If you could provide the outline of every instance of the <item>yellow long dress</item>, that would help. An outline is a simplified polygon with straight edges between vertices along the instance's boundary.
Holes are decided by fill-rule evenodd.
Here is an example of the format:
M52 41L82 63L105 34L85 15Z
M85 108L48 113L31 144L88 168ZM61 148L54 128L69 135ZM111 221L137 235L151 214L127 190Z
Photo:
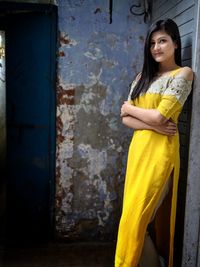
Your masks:
M158 248L167 247L167 261L168 267L173 267L173 246L175 223L178 182L180 162L179 157L179 136L178 132L175 136L166 136L150 130L135 130L129 149L124 192L123 207L122 214L119 226L115 260L115 267L137 267L140 259L147 227L154 213L154 211L171 174L173 173L172 179L173 183L171 193L169 196L170 203L164 207L164 212L160 217L156 225L156 235ZM181 68L171 72L168 76L160 77L153 82L146 93L141 95L132 103L136 106L148 109L158 109L163 116L177 122L184 103L188 96L191 90L192 82L180 77L175 77ZM168 225L168 231L160 228L159 222L161 226ZM167 208L169 210L168 223L166 221ZM168 235L168 239L163 238L166 231ZM162 245L162 241L167 243ZM134 89L134 82L132 88Z

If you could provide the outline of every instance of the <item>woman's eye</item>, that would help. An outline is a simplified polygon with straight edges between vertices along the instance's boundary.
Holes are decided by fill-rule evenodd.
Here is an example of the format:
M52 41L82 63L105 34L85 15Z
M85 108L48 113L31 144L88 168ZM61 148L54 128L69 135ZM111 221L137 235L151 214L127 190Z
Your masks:
M160 42L161 43L165 43L166 40L165 39L161 39Z

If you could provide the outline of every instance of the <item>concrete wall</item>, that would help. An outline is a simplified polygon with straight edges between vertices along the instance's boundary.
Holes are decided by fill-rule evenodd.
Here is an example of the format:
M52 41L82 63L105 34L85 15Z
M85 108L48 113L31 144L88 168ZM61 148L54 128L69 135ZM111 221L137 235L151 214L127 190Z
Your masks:
M123 127L119 116L121 105L128 95L129 85L136 74L140 70L143 52L143 44L147 26L143 21L143 17L133 16L129 10L134 1L123 1L117 0L113 1L113 10L109 9L109 1L90 0L86 1L82 0L58 0L59 35L58 68L57 101L57 134L56 189L56 218L55 225L57 238L89 240L109 240L115 238L120 212L124 177L127 155L127 149L132 132Z
M192 48L194 44L195 6L195 1L179 0L172 1L166 0L154 0L152 8L152 22L161 19L169 17L175 21L179 27L182 43L182 60L183 66L192 66ZM180 266L182 257L183 236L184 228L185 204L186 198L187 180L187 176L189 147L190 125L191 110L192 102L192 94L185 104L179 121L180 143L181 165L179 183L179 189L177 209L176 231L175 238L175 253L174 251L175 266ZM192 264L187 266L193 266Z

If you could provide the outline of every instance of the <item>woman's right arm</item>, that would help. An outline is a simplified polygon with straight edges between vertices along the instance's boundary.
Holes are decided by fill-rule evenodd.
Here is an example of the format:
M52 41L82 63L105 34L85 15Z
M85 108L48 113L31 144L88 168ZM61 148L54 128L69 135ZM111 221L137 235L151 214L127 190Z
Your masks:
M136 130L153 130L152 126L151 126L146 123L144 123L144 122L137 119L131 116L125 116L123 117L122 118L122 123L127 126L127 127L132 128Z
M177 126L174 122L168 121L161 125L153 125L153 126L146 123L135 118L131 116L125 116L121 118L123 119L122 120L123 124L130 128L132 128L136 130L152 130L164 135L172 136L176 134L177 130Z

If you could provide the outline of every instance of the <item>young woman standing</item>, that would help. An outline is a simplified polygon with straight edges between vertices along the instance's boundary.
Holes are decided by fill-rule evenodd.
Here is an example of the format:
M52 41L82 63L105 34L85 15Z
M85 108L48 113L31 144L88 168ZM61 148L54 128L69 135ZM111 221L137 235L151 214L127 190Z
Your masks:
M175 22L169 18L164 20L160 20L151 26L147 35L144 50L144 61L142 71L136 78L132 85L128 101L125 101L121 108L121 112L122 122L127 126L135 129L129 150L124 192L123 207L119 228L115 260L115 267L148 267L161 266L160 258L158 254L164 258L166 266L173 267L173 246L175 223L178 182L180 162L179 157L179 136L177 127L178 119L183 106L191 90L193 75L192 70L188 67L181 67L181 44L179 31ZM152 220L154 223L154 235L153 242L147 229Z

